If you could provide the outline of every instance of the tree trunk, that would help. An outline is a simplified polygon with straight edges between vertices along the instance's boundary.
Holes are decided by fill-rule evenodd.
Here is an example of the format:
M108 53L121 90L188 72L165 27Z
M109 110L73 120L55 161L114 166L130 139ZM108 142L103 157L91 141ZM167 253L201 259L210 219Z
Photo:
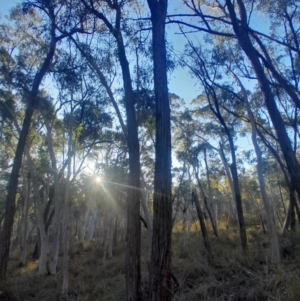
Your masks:
M243 211L242 200L240 190L238 174L236 160L235 148L232 136L228 127L220 111L219 106L218 100L213 89L211 95L208 95L209 103L210 108L214 114L218 119L223 127L229 142L232 161L230 167L232 178L235 197L237 213L238 217L240 234L242 248L245 254L248 250L248 247L246 229ZM211 97L214 104L214 108L211 102ZM220 147L222 147L221 144L220 142Z
M172 298L171 263L171 242L172 220L171 174L171 132L170 111L168 91L167 68L165 36L165 23L168 1L166 0L147 0L151 13L153 44L154 82L154 86L156 110L156 140L155 149L156 153L154 183L153 226L152 247L149 284L150 284L150 300L155 301L170 301Z
M22 228L22 233L21 258L21 265L24 266L25 266L27 254L27 245L28 219L28 213L29 205L31 190L31 177L30 173L28 173L26 179L27 177L27 186L25 190L25 197L23 211L22 219L22 223L21 230ZM26 183L24 180L24 184L26 185Z
M262 66L258 53L252 43L247 30L248 26L247 23L248 21L245 7L242 0L237 0L241 19L240 21L237 19L234 7L231 0L226 0L227 6L232 23L233 28L241 47L246 54L251 63L258 80L265 102L267 108L276 132L278 141L290 175L293 184L299 197L300 197L300 166L292 147L291 142L288 136L283 119L279 111L267 77Z
M232 206L234 213L234 215L238 222L237 210L236 205L236 201L234 187L232 177L230 170L230 167L225 156L223 148L223 143L219 142L220 147L218 150L220 157L224 166L225 172L229 183L232 196Z
M27 96L28 103L20 135L19 137L15 155L7 189L5 218L0 237L0 280L5 278L6 270L9 257L9 250L14 218L16 208L15 200L18 184L19 171L21 166L24 149L32 117L37 101L38 91L39 93L39 87L50 65L55 52L56 45L55 30L53 25L51 32L51 41L48 53L41 67L35 76L31 90Z
M58 258L59 248L60 229L61 209L61 201L60 192L59 177L55 154L54 150L50 124L46 116L43 114L44 119L47 130L47 137L48 147L52 164L52 167L54 175L54 197L53 195L54 201L54 219L53 230L54 228L53 235L53 241L50 250L49 271L51 275L56 275L56 270Z
M63 267L62 272L63 274L62 293L65 296L67 296L69 287L69 275L68 271L69 267L68 261L69 239L68 231L69 233L69 213L68 215L69 210L70 188L71 167L72 155L72 122L71 120L71 125L69 130L68 151L68 156L67 175L65 183L64 205L63 216ZM72 108L71 111L71 115L72 117L73 110Z
M85 55L89 63L94 69L105 88L115 109L124 133L125 137L127 136L127 141L129 157L129 174L127 194L127 219L126 252L125 260L126 282L126 301L136 301L141 300L141 269L140 262L141 236L140 213L140 155L138 135L138 127L136 118L135 103L135 99L132 86L132 82L129 65L127 58L120 25L122 15L121 8L123 4L119 3L109 5L111 9L115 10L116 14L115 23L115 28L110 22L103 13L96 10L92 4L90 7L86 1L82 1L86 8L103 21L116 40L117 44L118 56L122 72L123 85L125 94L125 104L127 119L127 129L126 129L110 88L107 83L100 69L93 59L89 56ZM81 49L80 51L84 54Z
M217 224L218 226L217 213L217 206L215 202L215 199L213 199L212 194L209 171L207 159L207 151L205 147L204 152L204 160L206 168L206 173L208 189L208 193L209 205L211 213L211 221L214 231L215 236L218 237L218 231Z
M127 141L129 157L129 174L127 196L127 222L126 245L125 272L126 270L126 301L141 301L141 265L140 261L141 251L141 236L140 213L140 154L138 134L138 126L136 118L135 102L129 65L126 55L125 47L120 30L119 28L118 31L114 35L117 41L118 55L121 67L125 94L125 104L127 119ZM116 14L120 17L120 11ZM120 22L119 18L116 22Z
M249 103L247 93L243 85L237 76L233 73L232 73L237 83L240 87L242 92L244 104L246 108L251 125L252 135L251 134L252 141L256 155L257 161L257 173L259 184L261 197L263 202L266 214L268 230L268 234L270 242L271 260L271 264L276 265L280 264L280 250L279 245L278 238L272 212L272 206L267 195L264 177L263 172L263 163L262 154L257 140L257 136L256 123Z
M40 198L39 185L38 185L36 172L34 164L30 156L30 153L27 147L25 147L25 150L27 158L28 168L29 168L32 179L33 190L34 196L34 201L36 209L36 213L38 225L40 242L40 246L39 267L39 274L44 276L47 272L47 254L48 250L47 245L47 237L45 229L45 225L44 223L42 203Z
M196 189L194 189L192 193L192 198L195 203L198 217L200 224L202 234L204 242L204 245L208 255L210 258L212 255L211 250L210 243L206 227L204 217L200 204L197 193Z
M95 229L96 220L98 212L97 207L91 214L90 216L88 228L88 239L90 242L93 238Z
M202 194L205 206L208 213L209 217L213 230L215 236L218 237L217 229L215 227L215 223L214 223L212 214L208 204L206 196L203 188L199 178L198 173L194 167L194 172L197 180L198 186Z
M82 217L82 223L81 221L80 225L81 223L80 236L79 240L82 244L85 240L86 228L87 226L90 210L89 200L87 200L86 209L83 216Z
M145 187L143 191L141 193L141 201L144 214L147 225L147 228L148 250L151 251L152 235L152 220L151 220L147 204L148 204L148 192Z

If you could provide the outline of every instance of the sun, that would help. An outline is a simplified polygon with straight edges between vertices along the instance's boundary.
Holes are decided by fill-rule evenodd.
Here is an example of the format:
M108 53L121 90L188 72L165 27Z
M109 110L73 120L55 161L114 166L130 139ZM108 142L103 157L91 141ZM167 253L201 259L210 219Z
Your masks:
M101 178L102 177L98 176L95 178L95 182L99 184L101 182Z

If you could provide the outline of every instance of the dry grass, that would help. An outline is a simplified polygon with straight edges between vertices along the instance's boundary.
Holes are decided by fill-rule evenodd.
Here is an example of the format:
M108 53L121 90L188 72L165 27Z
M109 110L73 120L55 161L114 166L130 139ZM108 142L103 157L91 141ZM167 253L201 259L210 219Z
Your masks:
M201 234L192 232L188 238L180 233L173 233L173 247L172 272L178 281L174 297L174 301L213 300L254 301L273 300L296 301L300 300L300 260L298 256L300 249L300 245L292 234L281 240L283 255L283 263L275 270L269 265L267 253L267 239L258 231L254 229L249 233L249 252L247 256L243 255L239 243L238 234L235 230L229 233L224 230L220 231L219 238L211 237L211 243L213 251L213 262L209 262L203 246ZM124 259L124 245L118 247L113 258L109 260L103 266L102 251L95 242L90 244L75 245L70 254L70 288L69 301L87 301L91 300L112 301L125 300ZM8 279L3 286L0 300L29 301L33 300L46 301L57 301L64 300L61 295L62 273L58 272L56 276L37 277L37 262L28 261L25 267L19 268L18 263L18 254L14 253L9 264ZM144 248L142 260L143 288L147 291L148 273L148 265L147 261L149 257ZM58 268L60 270L61 261Z

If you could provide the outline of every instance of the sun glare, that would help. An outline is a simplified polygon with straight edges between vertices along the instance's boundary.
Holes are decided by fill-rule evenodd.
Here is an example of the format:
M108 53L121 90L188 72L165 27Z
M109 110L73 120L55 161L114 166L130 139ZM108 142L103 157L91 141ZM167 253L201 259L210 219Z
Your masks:
M100 183L101 181L101 179L98 175L95 179L96 184L97 183Z

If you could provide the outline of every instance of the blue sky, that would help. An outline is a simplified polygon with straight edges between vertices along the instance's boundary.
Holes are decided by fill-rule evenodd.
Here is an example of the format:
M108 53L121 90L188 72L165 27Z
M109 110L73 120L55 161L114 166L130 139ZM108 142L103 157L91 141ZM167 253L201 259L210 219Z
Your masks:
M16 5L18 3L20 3L20 1L14 0L0 0L0 12L2 16L6 14L7 13L9 9Z
M189 75L187 71L178 68L174 72L169 75L169 92L176 94L187 102L191 101L194 98L199 94L199 89ZM9 9L15 6L16 4L22 2L19 0L0 0L0 13L2 17L8 13ZM179 35L172 33L168 33L168 39L170 39L174 45L177 50L178 48L182 50L185 42L183 37Z
M197 96L200 92L200 88L199 84L190 76L189 72L185 69L180 68L176 68L175 71L169 74L169 92L173 93L184 99L187 104ZM185 38L179 34L175 34L179 32L174 25L170 31L167 27L167 38L173 45L174 49L178 51L182 51L186 42ZM0 0L0 14L2 17L8 13L10 8L14 7L16 4L21 2L21 0ZM238 145L240 150L248 150L251 146L251 142L246 138L242 138L244 139L240 139ZM174 4L175 2L171 3L170 1L172 8L176 11Z

